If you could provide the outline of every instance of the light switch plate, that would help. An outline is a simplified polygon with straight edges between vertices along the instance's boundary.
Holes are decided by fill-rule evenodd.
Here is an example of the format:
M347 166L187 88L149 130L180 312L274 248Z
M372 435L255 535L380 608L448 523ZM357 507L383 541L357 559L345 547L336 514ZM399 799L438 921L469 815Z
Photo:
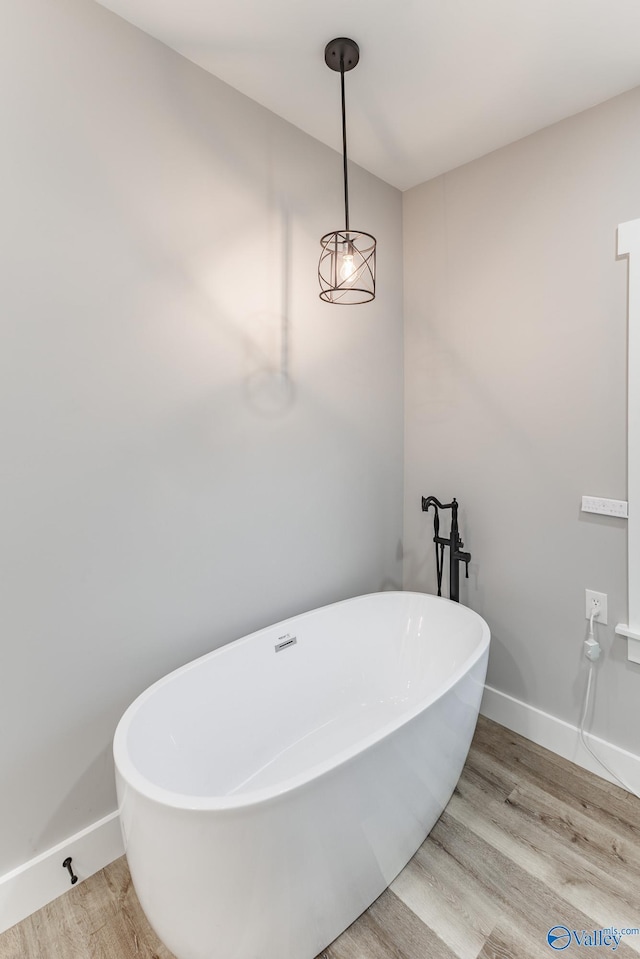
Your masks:
M599 497L587 496L582 495L582 511L587 512L624 518L628 518L628 502L624 501Z

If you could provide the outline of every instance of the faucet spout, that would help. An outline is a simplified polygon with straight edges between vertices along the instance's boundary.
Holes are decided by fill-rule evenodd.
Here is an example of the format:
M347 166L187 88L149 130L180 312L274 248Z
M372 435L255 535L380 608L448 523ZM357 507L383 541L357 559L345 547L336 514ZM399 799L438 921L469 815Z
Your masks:
M422 511L428 511L429 507L433 505L436 513L438 509L447 509L452 507L453 503L445 504L441 503L435 496L430 496L426 497L422 496ZM455 504L455 498L453 502Z

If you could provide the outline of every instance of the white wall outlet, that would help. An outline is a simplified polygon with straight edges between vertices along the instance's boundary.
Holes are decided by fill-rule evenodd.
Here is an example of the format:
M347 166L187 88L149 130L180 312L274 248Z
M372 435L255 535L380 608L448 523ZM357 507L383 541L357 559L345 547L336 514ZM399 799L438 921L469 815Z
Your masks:
M582 496L582 511L600 514L622 518L628 518L628 501L624 501L604 498L600 497Z
M585 591L585 601L586 619L590 618L592 612L594 601L599 601L599 613L597 617L594 617L594 623L599 623L606 626L608 622L607 599L607 594L587 589Z

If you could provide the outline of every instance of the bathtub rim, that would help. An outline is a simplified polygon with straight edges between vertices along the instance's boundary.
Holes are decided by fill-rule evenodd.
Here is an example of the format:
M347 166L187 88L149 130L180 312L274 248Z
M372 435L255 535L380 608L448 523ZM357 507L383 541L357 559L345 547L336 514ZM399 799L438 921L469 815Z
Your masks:
M312 609L269 625L216 648L171 671L143 690L126 709L118 723L113 740L113 756L117 774L123 782L148 800L173 809L196 812L236 812L274 800L294 791L346 764L362 753L390 736L447 694L488 652L491 636L489 626L481 616L470 608L442 597L417 591L387 590L360 595ZM158 786L140 772L130 757L127 745L128 732L136 714L148 699L160 688L177 676L189 671L211 657L225 652L279 626L304 619L319 611L361 601L372 596L391 595L426 598L454 606L479 623L481 631L478 647L433 695L372 733L359 739L356 744L338 751L328 760L317 763L303 773L284 779L276 785L255 790L249 793L227 796L200 796L177 792ZM123 801L119 795L119 807Z

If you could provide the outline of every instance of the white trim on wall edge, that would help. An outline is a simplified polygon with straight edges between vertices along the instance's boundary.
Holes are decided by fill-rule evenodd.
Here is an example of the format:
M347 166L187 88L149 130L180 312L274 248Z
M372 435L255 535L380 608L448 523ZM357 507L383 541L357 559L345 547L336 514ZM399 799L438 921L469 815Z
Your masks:
M593 758L580 741L579 728L554 716L514 698L486 684L480 711L482 715L520 734L526 738L610 782L616 782ZM592 734L587 734L586 738L594 752L629 785L640 794L640 757Z
M69 873L61 865L66 856L72 856L74 872L78 875L78 882L89 877L122 855L124 850L118 814L114 812L11 871L0 877L0 934L72 888Z

